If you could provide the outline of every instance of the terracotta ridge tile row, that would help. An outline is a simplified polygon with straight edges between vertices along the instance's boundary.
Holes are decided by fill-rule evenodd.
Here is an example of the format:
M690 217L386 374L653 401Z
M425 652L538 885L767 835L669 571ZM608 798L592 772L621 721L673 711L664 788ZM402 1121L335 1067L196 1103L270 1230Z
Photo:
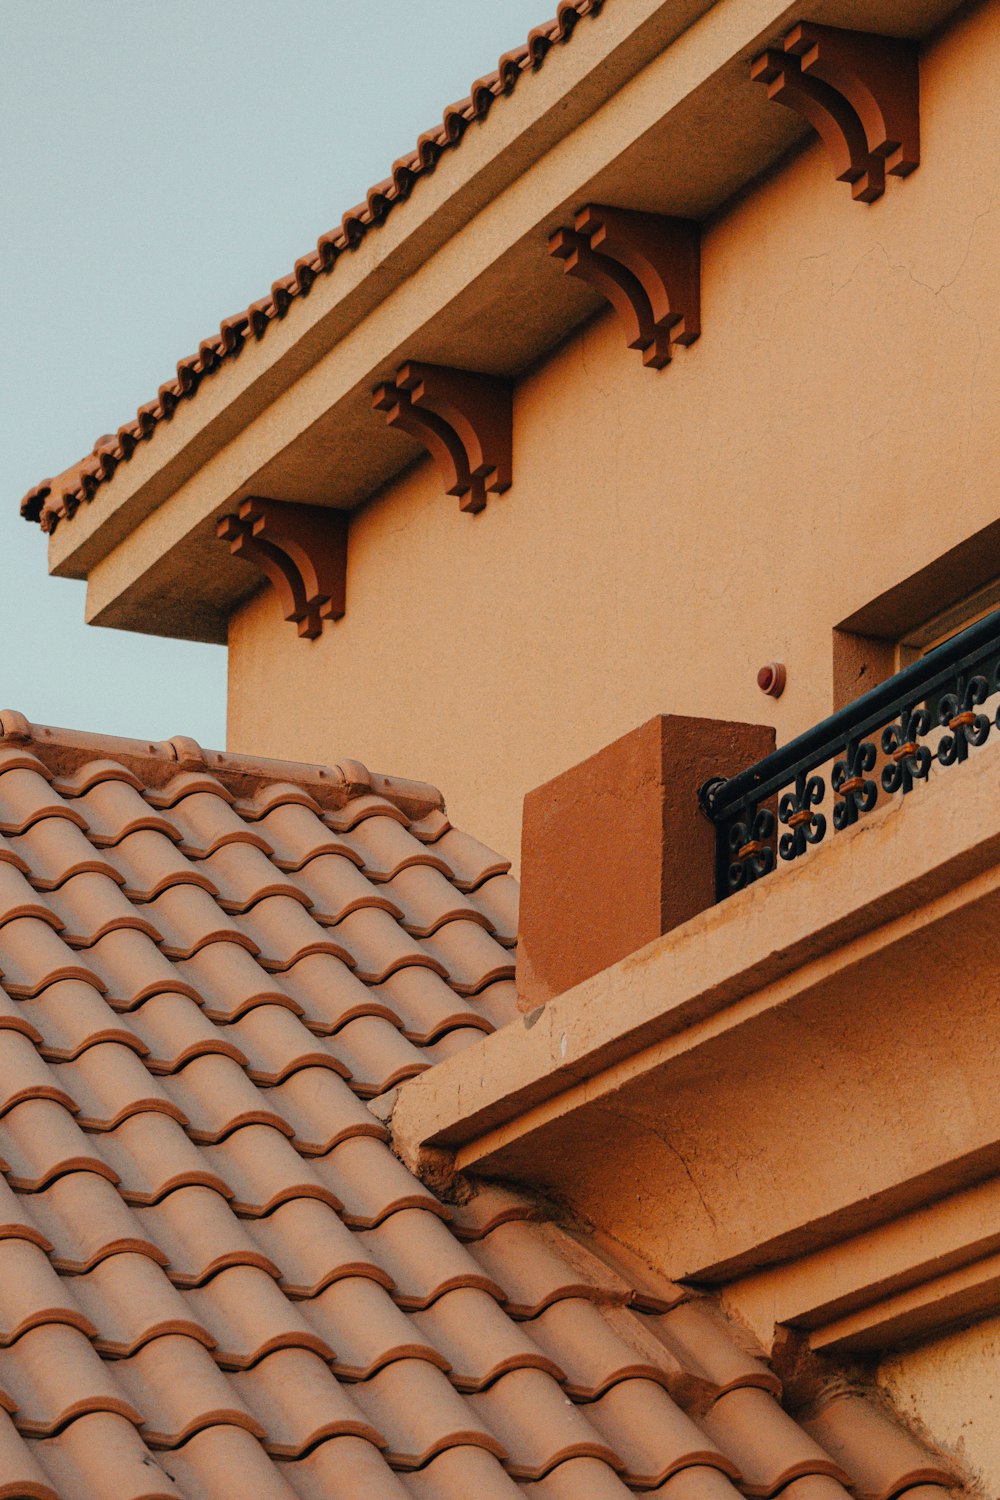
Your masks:
M168 741L154 742L34 724L16 710L0 710L0 773L19 765L34 768L51 781L57 780L61 793L68 798L83 795L99 782L114 778L156 797L185 771L212 777L234 801L239 801L248 817L263 816L271 809L272 788L285 788L285 796L312 797L321 808L334 812L368 795L382 799L404 816L419 821L444 810L441 793L429 784L371 771L359 761L343 758L333 766L263 758L232 752L205 750L189 737L177 736Z
M443 155L459 146L470 124L484 120L495 100L511 93L523 75L539 70L551 46L568 43L580 18L599 15L604 0L560 0L554 21L532 29L525 44L501 56L496 70L474 82L468 97L445 109L441 125L421 134L413 151L395 161L390 177L370 188L365 202L345 212L339 227L320 237L315 250L298 259L292 272L273 283L269 294L235 316L224 319L217 334L204 340L196 353L178 362L176 376L161 385L155 399L140 407L135 418L96 442L92 452L55 479L44 480L26 493L19 506L23 517L52 532L62 517L71 517L82 502L89 502L102 484L110 480L120 463L127 462L139 444L149 440L160 423L171 418L180 402L193 397L203 379L237 356L249 342L259 342L273 323L283 320L294 302L307 296L317 278L331 272L342 254L352 249L399 204L405 201L421 178L434 171Z

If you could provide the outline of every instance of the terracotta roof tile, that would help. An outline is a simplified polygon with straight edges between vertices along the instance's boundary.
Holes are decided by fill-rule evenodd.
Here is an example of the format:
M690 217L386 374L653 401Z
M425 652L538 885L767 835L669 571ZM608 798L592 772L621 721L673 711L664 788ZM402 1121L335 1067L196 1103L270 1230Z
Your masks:
M250 1067L246 1051L238 1045L240 1039L222 1034L206 1017L195 1001L188 995L162 992L149 997L130 1017L131 1046L142 1056L149 1071L158 1075L174 1074L195 1058L215 1054L228 1057L245 1067ZM269 1007L278 1015L288 1015L276 1007ZM122 1039L119 1032L114 1039Z
M89 839L97 848L114 848L137 831L145 829L158 832L168 838L179 842L180 831L174 824L152 810L131 781L103 780L73 801L67 801L61 804L65 811L64 816L70 815L86 830Z
M580 1407L567 1399L558 1382L540 1369L520 1368L503 1375L487 1390L469 1397L468 1402L502 1443L508 1469L517 1479L538 1479L561 1463L578 1456L601 1458L612 1467L618 1467L621 1461L616 1450L592 1424L593 1408Z
M249 1125L236 1130L219 1145L203 1147L199 1159L217 1170L211 1177L206 1174L207 1185L225 1184L224 1196L231 1197L233 1209L240 1217L250 1219L268 1216L280 1205L298 1197L313 1197L337 1210L344 1207L337 1195L319 1179L311 1165L301 1158L284 1135L265 1125Z
M448 1371L448 1360L428 1340L392 1299L385 1296L382 1287L368 1276L339 1278L314 1297L300 1303L304 1314L320 1335L335 1348L334 1368L340 1377L352 1381L365 1381L378 1371L400 1359L421 1359L444 1371Z
M41 891L55 889L82 871L96 871L124 884L124 878L104 854L93 846L77 824L63 817L49 816L33 824L24 834L9 841L10 857L24 874L30 871L34 888Z
M460 1445L447 1450L431 1461L423 1470L406 1476L405 1493L414 1500L468 1500L471 1495L478 1500L514 1500L523 1493L522 1488L513 1482L494 1455L481 1448Z
M447 1060L466 1048L483 1039L481 1031L468 1027L459 1027L448 1032L423 1049L423 1055L431 1065Z
M361 1496L378 1496L380 1500L410 1500L414 1492L407 1484L406 1488L387 1466L377 1449L365 1440L348 1436L338 1436L320 1444L313 1452L296 1461L276 1464L275 1468L290 1488L283 1493L297 1500L357 1500Z
M807 1475L791 1482L782 1492L786 1500L845 1500L849 1493L837 1480L820 1475ZM922 1500L942 1500L942 1493L940 1489L935 1489L932 1496L923 1496ZM915 1495L912 1500L921 1500L920 1495Z
M425 1049L419 1050L396 1029L396 1025L380 1015L367 1015L348 1022L331 1041L330 1046L336 1046L338 1055L350 1071L352 1085L362 1098L374 1097L425 1069L431 1061Z
M88 966L83 975L106 995L109 1005L119 1012L131 1012L153 995L168 993L188 994L192 999L198 1000L198 990L187 981L182 969L171 964L158 945L148 934L119 927L106 934L84 954ZM0 955L0 972L3 972L3 959Z
M44 1235L56 1269L71 1275L83 1275L109 1256L125 1252L142 1253L160 1265L168 1265L168 1254L144 1229L141 1214L136 1214L125 1202L112 1182L96 1175L89 1163L85 1169L68 1171L43 1191L22 1199L39 1231Z
M221 941L201 947L190 959L165 967L164 974L171 981L148 993L178 991L198 1000L211 1022L233 1023L262 1005L283 1007L302 1017L305 1008L290 992L286 975L280 981L263 970L248 951L239 944ZM137 997L140 1002L146 995L141 991Z
M593 1401L622 1380L642 1377L670 1387L686 1387L690 1371L655 1341L642 1347L646 1335L643 1322L622 1309L602 1306L584 1298L572 1297L553 1303L530 1323L531 1334L538 1346L560 1360L567 1392L578 1400Z
M10 1350L0 1351L0 1383L14 1400L17 1429L25 1436L51 1436L80 1415L93 1411L116 1412L139 1427L143 1418L120 1384L114 1367L96 1353L86 1333L62 1323L50 1322L25 1332Z
M68 1062L80 1057L87 1049L106 1041L114 1041L145 1058L149 1067L155 1071L147 1043L122 1021L93 984L70 979L46 985L34 998L7 1002L16 1012L30 1032L43 1057L50 1062Z
M107 987L92 968L77 960L76 955L60 939L50 925L35 918L20 918L0 926L0 970L7 993L17 998L32 998L49 986L61 980L77 979L90 983L103 992Z
M73 1100L57 1083L56 1077L38 1054L29 1037L17 1033L8 1035L0 1052L0 1118L28 1099L53 1099L74 1113L78 1112Z
M387 1015L398 1020L404 1036L418 1046L426 1045L438 1039L442 1034L459 1027L472 1027L486 1033L514 1018L516 1014L516 996L510 995L508 1009L504 1012L495 1010L496 1020L489 1015L481 993L472 1001L458 994L435 972L423 967L407 966L389 976L378 988L385 998Z
M304 1156L325 1156L345 1140L358 1136L367 1136L379 1140L388 1139L388 1133L337 1074L326 1067L301 1066L276 1088L259 1091L259 1096L270 1101L275 1115L283 1120L293 1133L292 1139L297 1150Z
M164 891L177 884L199 885L213 895L220 895L214 880L215 868L207 862L199 868L181 854L168 836L159 830L138 830L125 837L115 848L107 850L105 864L110 873L120 880L129 899L137 903L152 901Z
M233 1475L239 1476L239 1490L242 1495L252 1495L255 1500L299 1500L282 1474L290 1465L276 1464L248 1429L224 1419L198 1431L183 1447L157 1454L160 1464L177 1481L176 1493L183 1496L205 1496L215 1500L223 1500L232 1493ZM334 1439L339 1448L340 1443L357 1442L378 1458L377 1451L357 1439Z
M180 1335L167 1335L151 1341L130 1358L118 1361L112 1367L117 1383L142 1413L142 1433L150 1447L176 1447L207 1426L235 1425L260 1438L265 1432L244 1403L235 1383L228 1379L209 1351L201 1343Z
M20 1436L5 1412L0 1411L0 1495L3 1500L60 1500L57 1491L52 1488L28 1446Z
M534 1318L556 1301L571 1297L580 1297L603 1303L627 1304L632 1298L632 1288L608 1266L564 1236L553 1224L517 1220L500 1224L482 1239L469 1245L470 1254L486 1273L496 1278L504 1290L507 1307L514 1317Z
M479 1288L499 1302L505 1301L503 1289L496 1280L486 1273L440 1218L416 1206L393 1213L375 1229L358 1234L357 1238L371 1254L373 1259L391 1278L397 1303L410 1310L426 1309L447 1293L457 1288Z
M650 1488L662 1483L675 1472L694 1467L713 1468L735 1481L741 1477L740 1467L731 1454L723 1449L669 1397L659 1384L639 1378L622 1381L586 1409L596 1430L612 1439L623 1470L622 1478L633 1487Z
M510 951L502 947L476 922L452 920L422 940L422 946L439 969L449 976L452 984L460 994L475 995L488 985L502 979L514 979L514 959Z
M129 1421L117 1414L99 1412L80 1417L57 1436L28 1444L33 1458L52 1487L37 1493L59 1497L82 1493L96 1500L174 1500L182 1494ZM16 1494L35 1495L31 1489Z
M363 863L362 856L335 833L311 810L295 804L282 804L260 820L257 831L267 842L272 851L273 863L281 870L296 872L321 855L327 854L342 857L360 868Z
M623 1249L554 1222L528 1192L482 1184L464 1204L444 1205L393 1156L385 1127L363 1101L515 1015L512 980L488 977L510 959L515 890L503 862L456 838L429 791L410 822L414 793L351 791L360 773L323 779L303 767L303 786L220 756L175 775L175 752L123 742L119 761L56 730L33 750L0 748L0 820L14 829L0 853L0 1059L0 1496L76 1500L231 1500L234 1481L256 1500L503 1500L618 1500L636 1493L668 1500L838 1500L943 1500L952 1478L873 1403L842 1396L804 1426L783 1411L778 1379L710 1304L671 1284ZM348 957L309 947L337 934Z
M721 1392L740 1386L758 1386L780 1397L780 1383L764 1361L743 1349L712 1303L685 1301L663 1315L648 1316L644 1321L645 1325L678 1359L685 1369L710 1382Z
M23 1239L11 1238L0 1243L0 1347L9 1347L31 1329L40 1325L61 1323L78 1329L89 1337L96 1338L98 1330L71 1294L65 1279L57 1275L43 1249Z
M810 1422L805 1424L814 1438L850 1471L859 1500L889 1500L906 1488L914 1498L917 1486L949 1485L948 1472L938 1463L931 1461L928 1454L883 1411L871 1403L847 1394L832 1402Z
M508 1457L503 1445L471 1405L475 1398L463 1398L454 1388L443 1371L424 1359L403 1358L393 1361L369 1379L353 1387L352 1396L387 1439L389 1461L400 1470L418 1469L444 1450L465 1444L482 1448L501 1460Z
M375 888L353 861L344 854L320 853L308 860L296 873L297 887L303 892L312 908L313 920L333 927L351 913L365 907L380 908L395 918L402 918L403 912L387 887ZM448 900L457 894L449 886Z
M77 1125L72 1116L61 1104L44 1099L25 1101L10 1111L0 1123L0 1155L9 1184L16 1189L32 1193L40 1192L58 1178L75 1170L86 1170L103 1176L113 1183L119 1181L115 1170Z
M73 1296L95 1331L91 1334L98 1352L113 1357L127 1357L152 1340L167 1334L183 1334L213 1349L214 1341L197 1316L197 1312L172 1284L161 1267L143 1254L122 1253L101 1260L93 1270L71 1281Z
M0 903L4 914L0 922L0 928L24 920L34 920L44 923L57 932L64 933L65 923L52 907L38 900L25 878L8 863L0 867Z
M384 1448L384 1440L378 1430L367 1421L350 1397L350 1388L337 1380L324 1360L307 1350L288 1348L268 1355L252 1368L236 1374L232 1381L266 1433L265 1446L270 1454L280 1457L297 1458L329 1437L349 1435L361 1438L379 1449Z
M546 1217L543 1207L524 1192L511 1185L497 1182L488 1182L479 1185L477 1192L468 1200L453 1210L452 1226L456 1237L465 1242L478 1242L503 1223L538 1220Z
M738 1460L744 1479L744 1487L750 1495L770 1496L799 1476L824 1474L846 1485L851 1480L834 1458L820 1448L797 1423L792 1420L769 1393L753 1388L739 1388L722 1395L700 1423L716 1439L721 1437Z
M209 1188L196 1185L177 1189L156 1205L134 1210L135 1217L160 1255L173 1285L184 1288L200 1287L226 1268L239 1265L256 1267L278 1281L281 1276L278 1265L262 1251L249 1231L248 1224L235 1218L223 1197Z
M541 1481L523 1486L521 1492L532 1500L576 1500L579 1495L586 1495L589 1500L630 1500L634 1493L625 1486L610 1466L598 1459L581 1457L571 1459L560 1465Z
M546 1355L522 1325L506 1316L492 1294L473 1285L465 1285L444 1293L426 1311L412 1314L412 1320L448 1361L452 1383L463 1393L481 1391L492 1385L503 1375L517 1369L540 1369L560 1383L565 1377L560 1365Z
M646 1493L646 1500L735 1500L740 1493L726 1477L716 1469L695 1466L681 1470L673 1475L662 1485ZM786 1500L844 1500L843 1491L830 1480L821 1478L814 1482L821 1486L834 1485L835 1494L830 1494L824 1489L813 1496L809 1493L797 1495L794 1483L785 1490ZM803 1480L796 1483L808 1484L815 1481Z
M389 1290L393 1289L392 1277L371 1255L360 1236L347 1229L330 1205L313 1197L299 1196L280 1206L266 1218L245 1221L247 1232L258 1247L280 1270L281 1284L287 1295L296 1299L314 1299L328 1286L345 1277L366 1277Z

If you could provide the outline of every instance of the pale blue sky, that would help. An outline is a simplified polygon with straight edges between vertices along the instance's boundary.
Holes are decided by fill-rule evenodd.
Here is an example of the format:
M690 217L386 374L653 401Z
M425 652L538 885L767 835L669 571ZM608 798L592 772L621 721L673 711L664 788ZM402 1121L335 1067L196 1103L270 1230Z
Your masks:
M47 577L44 538L17 516L18 500L28 487L80 458L100 435L121 426L223 318L255 300L336 222L469 84L556 8L545 0L136 0L0 0L0 200L3 370L0 400L0 703L39 722L156 739L180 733L221 748L225 731L225 650L84 626L84 584Z

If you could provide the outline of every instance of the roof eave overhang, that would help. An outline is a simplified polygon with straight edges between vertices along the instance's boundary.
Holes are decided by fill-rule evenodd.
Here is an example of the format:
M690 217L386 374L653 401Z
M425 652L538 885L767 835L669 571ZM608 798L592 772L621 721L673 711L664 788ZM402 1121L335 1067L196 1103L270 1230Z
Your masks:
M223 641L231 611L258 585L257 576L216 541L217 518L248 494L353 510L411 464L420 451L414 441L388 429L372 409L372 389L409 358L510 376L524 370L593 314L600 304L593 290L566 276L546 252L546 239L588 201L703 220L787 152L805 131L797 116L773 106L749 78L750 58L801 17L801 7L762 0L632 0L608 7L551 58L529 85L500 101L402 207L337 263L263 340L224 364L99 489L95 499L58 524L50 540L50 571L88 580L87 615L90 622L187 638ZM815 0L808 17L829 24L922 37L956 9L955 0L896 0L889 15L880 0Z

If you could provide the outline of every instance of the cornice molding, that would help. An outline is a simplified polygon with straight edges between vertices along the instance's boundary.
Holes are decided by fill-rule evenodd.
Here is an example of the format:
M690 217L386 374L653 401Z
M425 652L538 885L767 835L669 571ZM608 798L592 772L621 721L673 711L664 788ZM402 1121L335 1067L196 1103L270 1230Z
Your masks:
M475 514L485 508L488 493L503 493L512 483L512 384L506 379L441 365L410 361L400 366L393 381L380 382L373 394L373 407L385 414L388 427L408 433L424 446L439 468L447 494L458 496L461 509Z
M817 130L833 161L837 180L851 183L853 198L870 204L884 193L886 172L902 177L916 169L920 161L918 51L914 41L802 22L786 34L779 48L769 48L752 60L751 79L766 84L769 98L801 114Z
M723 1289L723 1303L771 1349L785 1327L799 1330L813 1353L870 1356L914 1338L932 1336L953 1324L996 1311L1000 1276L1000 1178L993 1177L824 1248L736 1280Z
M237 512L223 516L217 523L217 537L229 544L231 554L257 566L277 591L285 620L296 623L298 636L312 640L321 634L324 621L340 619L345 611L345 596L348 518L345 512L329 508L251 497L240 502Z
M700 335L700 227L691 220L588 204L576 215L572 229L562 228L549 239L549 254L563 262L564 272L593 286L612 306L623 323L629 348L641 350L644 365L658 369L670 362L673 344L691 345Z

